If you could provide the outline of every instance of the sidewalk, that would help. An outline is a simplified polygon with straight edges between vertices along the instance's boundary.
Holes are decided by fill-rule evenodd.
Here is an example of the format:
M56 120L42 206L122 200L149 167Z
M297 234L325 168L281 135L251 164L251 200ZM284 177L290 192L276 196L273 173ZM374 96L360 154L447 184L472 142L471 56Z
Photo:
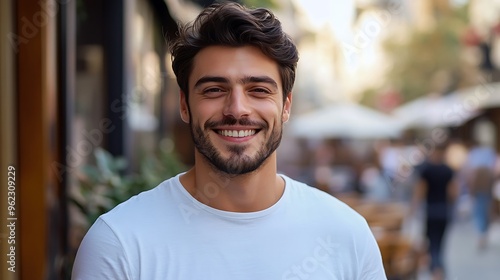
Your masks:
M450 225L447 234L447 239L445 245L444 259L447 271L447 280L496 280L500 279L500 221L496 221L491 225L489 233L489 246L480 252L477 247L477 236L473 222L471 218L468 217L454 222ZM424 269L419 273L418 280L425 280L431 279L428 270Z

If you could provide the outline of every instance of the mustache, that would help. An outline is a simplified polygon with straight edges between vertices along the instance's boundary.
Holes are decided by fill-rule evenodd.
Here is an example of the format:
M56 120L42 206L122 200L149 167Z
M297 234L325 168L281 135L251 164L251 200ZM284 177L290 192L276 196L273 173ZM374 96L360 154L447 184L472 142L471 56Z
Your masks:
M238 118L238 119L232 116L225 116L222 120L218 121L215 121L209 120L205 123L204 128L207 129L211 129L218 126L231 125L250 126L263 127L261 128L266 129L269 127L267 123L262 121L255 121L245 117L246 118Z

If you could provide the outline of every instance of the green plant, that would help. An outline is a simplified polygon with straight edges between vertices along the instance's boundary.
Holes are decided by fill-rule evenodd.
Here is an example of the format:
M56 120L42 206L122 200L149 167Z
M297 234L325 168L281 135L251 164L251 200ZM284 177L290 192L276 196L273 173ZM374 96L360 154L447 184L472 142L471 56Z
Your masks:
M147 156L142 159L137 173L125 173L127 166L127 161L121 157L115 157L105 150L101 148L96 148L94 152L95 164L84 165L78 177L78 188L76 193L70 197L71 204L72 202L86 218L88 225L91 225L100 215L105 213L120 203L141 192L152 188L156 186L161 182L187 169L179 160L175 153L162 150L155 156Z
M468 87L476 83L473 65L464 57L464 46L461 39L469 23L467 16L468 6L451 8L450 12L435 17L436 23L433 27L425 29L414 27L410 27L405 31L404 36L389 36L384 42L384 48L391 65L387 74L387 81L381 88L393 88L400 92L405 102L413 100L431 93L440 93L444 94L460 88Z

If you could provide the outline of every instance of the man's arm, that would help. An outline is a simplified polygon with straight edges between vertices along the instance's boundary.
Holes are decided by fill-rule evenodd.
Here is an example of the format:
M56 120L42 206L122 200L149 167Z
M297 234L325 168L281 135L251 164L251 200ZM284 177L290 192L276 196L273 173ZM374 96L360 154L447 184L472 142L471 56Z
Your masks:
M409 215L412 216L415 214L418 208L425 198L427 193L428 187L426 182L421 178L419 178L417 183L414 186L414 188L409 211Z
M381 254L380 249L375 238L367 224L366 225L365 240L365 244L360 249L363 251L359 252L360 258L360 272L358 280L387 280Z
M455 203L457 200L459 196L459 187L456 179L452 179L448 185L447 192L448 199L451 203Z
M87 233L82 242L77 253L72 272L72 280L78 280L105 279L131 279L129 267L122 245L112 230L103 220L99 218L90 229Z

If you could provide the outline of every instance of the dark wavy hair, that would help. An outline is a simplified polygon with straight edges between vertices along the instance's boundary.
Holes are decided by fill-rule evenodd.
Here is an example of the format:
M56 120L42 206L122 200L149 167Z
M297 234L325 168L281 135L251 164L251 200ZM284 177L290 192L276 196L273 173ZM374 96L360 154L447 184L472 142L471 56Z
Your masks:
M292 89L295 79L295 73L298 60L298 51L291 39L282 29L281 23L272 12L264 8L250 9L233 2L217 3L205 8L191 24L180 27L178 37L172 41L169 47L172 55L172 66L180 88L186 95L187 99L189 95L188 88L188 82L193 66L193 60L196 54L204 48L215 45L224 46L239 47L248 45L257 47L268 57L277 62L283 87L283 100L285 100L288 94Z

